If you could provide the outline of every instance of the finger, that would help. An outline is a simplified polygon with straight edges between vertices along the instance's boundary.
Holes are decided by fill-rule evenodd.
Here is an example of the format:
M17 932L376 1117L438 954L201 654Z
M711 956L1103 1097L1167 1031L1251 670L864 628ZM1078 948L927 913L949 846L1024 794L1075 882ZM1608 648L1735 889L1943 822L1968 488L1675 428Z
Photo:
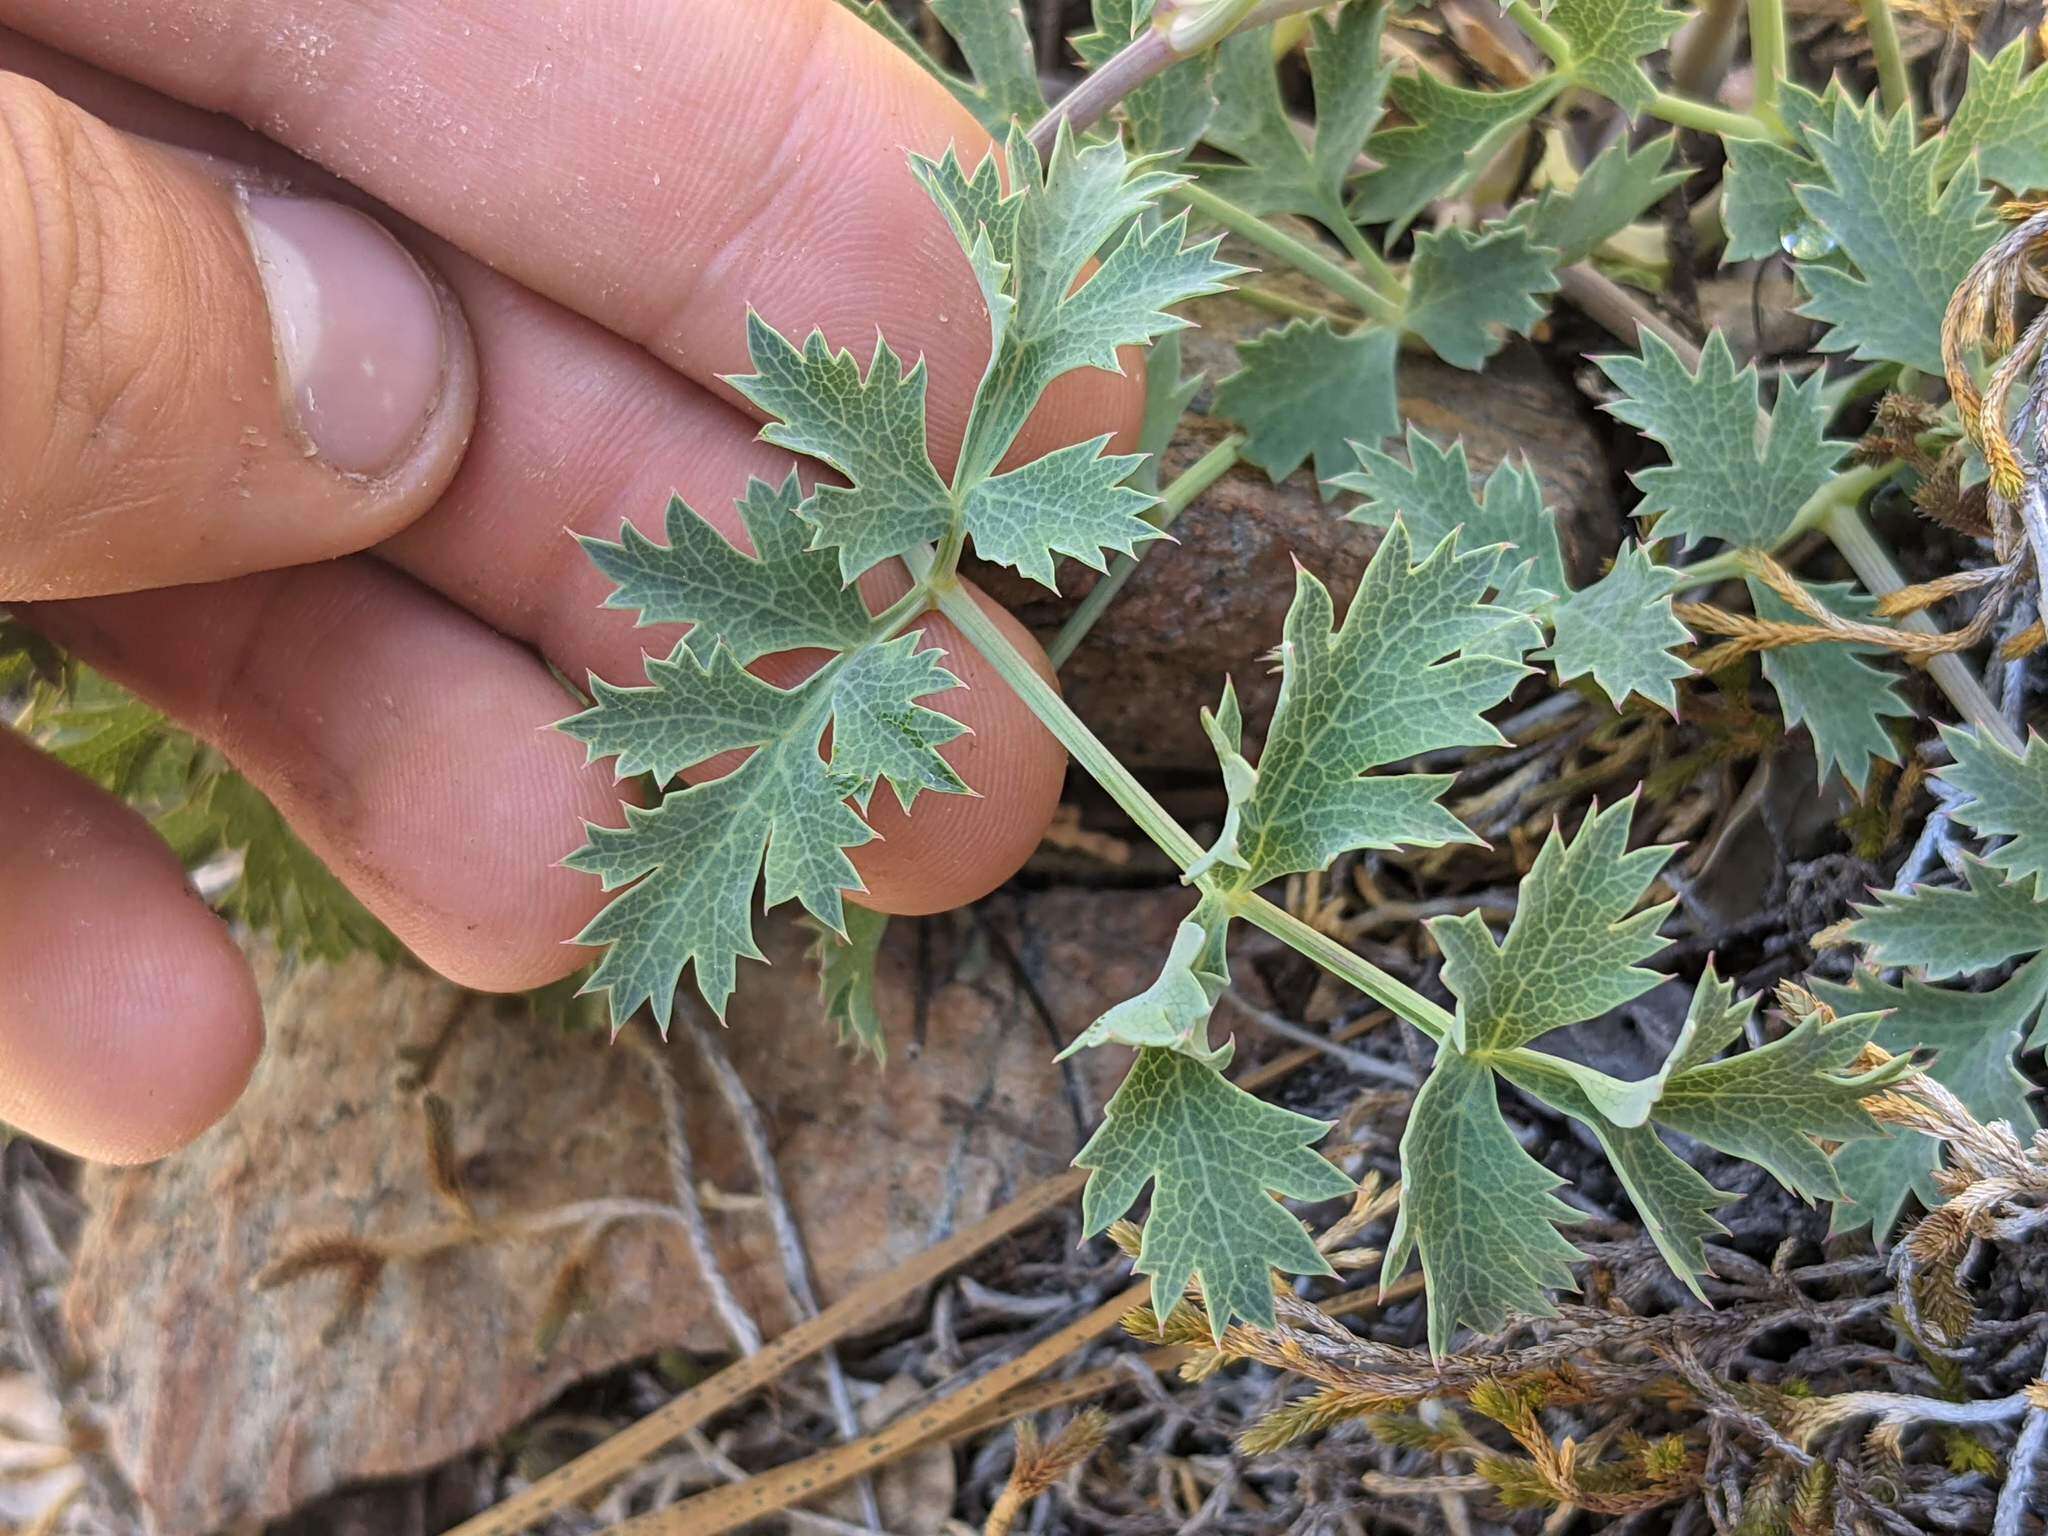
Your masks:
M679 493L729 539L745 542L732 499L751 476L779 482L790 456L757 441L753 422L620 338L430 241L430 257L453 285L476 335L482 384L490 403L455 482L434 510L381 548L378 553L509 634L536 647L572 678L592 672L618 684L641 680L644 651L666 656L680 633L675 627L636 628L633 615L601 606L610 585L568 533L614 538L626 519L657 538L670 492ZM1006 880L1035 848L1059 801L1065 754L1029 710L943 620L929 632L965 686L933 702L972 730L943 750L976 797L923 797L908 822L894 806L877 826L886 835L851 854L868 890L857 900L883 911L931 911L973 900ZM33 73L129 129L224 155L269 156L268 165L299 180L309 174L255 136L0 32L0 64ZM998 614L1014 642L1049 671L1030 634Z
M641 682L644 653L667 656L682 632L678 626L636 627L635 615L602 606L612 586L568 533L617 539L623 521L661 541L668 498L677 493L728 539L746 544L734 499L750 476L778 483L792 466L789 455L759 442L751 421L618 338L468 262L444 262L476 330L489 407L457 479L437 509L380 552L498 628L535 646L570 676ZM868 820L882 837L849 855L868 889L857 900L878 910L907 914L945 910L978 898L1008 879L1035 849L1058 804L1066 754L1029 708L944 618L933 618L925 631L963 686L924 701L970 727L941 751L975 796L922 795L908 817L884 795L874 801ZM996 604L982 602L1013 642L1051 675L1037 641ZM901 573L876 573L863 589L876 611L903 591ZM771 658L755 669L785 685L807 672L815 660Z
M575 706L530 654L409 579L373 561L357 558L209 586L27 607L28 621L222 750L272 800L310 846L421 960L455 981L489 992L520 990L556 979L589 957L565 945L602 901L593 881L555 864L578 844L580 819L617 821L617 796L603 774L584 768L577 745L548 727Z
M225 927L193 892L182 867L156 832L106 794L0 729L0 1120L77 1156L118 1163L146 1162L188 1142L227 1111L246 1083L263 1044L261 1008L255 985Z
M195 581L344 553L379 540L425 509L454 472L474 408L474 379L466 333L451 295L375 223L333 204L232 188L191 159L121 135L23 77L0 74L0 371L0 600L70 596Z
M348 179L497 268L642 345L703 383L747 368L743 316L750 303L787 334L820 327L833 342L867 355L878 329L899 353L928 361L933 453L950 465L990 343L986 310L962 252L906 166L906 149L935 155L954 143L972 161L989 141L972 119L910 60L833 0L734 5L727 0L534 0L477 23L476 8L447 1L342 10L320 0L0 0L0 20L194 104L235 115ZM1024 455L1137 425L1143 396L1139 378L1083 372L1056 385L1026 435Z

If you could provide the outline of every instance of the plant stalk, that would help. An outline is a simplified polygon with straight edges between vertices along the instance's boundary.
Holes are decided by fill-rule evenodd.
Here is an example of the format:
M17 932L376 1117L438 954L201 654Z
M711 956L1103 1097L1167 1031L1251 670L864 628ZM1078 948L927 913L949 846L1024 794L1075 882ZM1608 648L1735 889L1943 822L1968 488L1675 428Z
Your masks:
M1244 435L1233 433L1222 440L1172 481L1147 517L1161 532L1167 530L1191 502L1237 464ZM1056 670L1065 664L1137 569L1139 557L1135 555L1120 556L1088 592L1060 630L1047 652Z
M1076 760L1182 871L1196 862L1204 851L1068 707L1055 688L1020 654L955 579L936 585L938 608L982 654ZM1277 937L1438 1040L1448 1038L1454 1026L1451 1014L1407 985L1255 893L1214 890L1232 912ZM1196 881L1199 890L1211 891L1205 881Z
M1224 898L1232 912L1310 958L1332 974L1399 1015L1438 1043L1453 1037L1456 1022L1447 1010L1268 900L1251 891Z
M1561 71L1569 71L1575 60L1575 53L1568 39L1543 19L1539 12L1525 0L1512 0L1504 12Z
M1340 207L1333 216L1331 227L1348 253L1366 275L1366 279L1373 287L1395 303L1405 304L1406 285L1400 276L1343 211Z
M1891 555L1863 517L1854 499L1832 505L1817 524L1852 568L1866 589L1879 598L1908 586ZM2024 744L1986 692L1977 676L1960 653L1947 653L1930 658L1925 668L1962 717L1988 738L2018 755ZM1925 613L1914 613L1898 621L1901 628L1930 635L1939 631Z
M1737 112L1661 91L1655 94L1646 107L1650 114L1674 125L1714 134L1724 139L1783 141L1785 134L1776 125L1755 114Z
M1063 123L1078 135L1097 124L1128 96L1175 65L1201 52L1207 43L1184 52L1176 50L1165 27L1150 25L1115 55L1087 75L1031 128L1028 137L1042 158L1049 154ZM1232 29L1230 35L1264 26L1282 18L1321 8L1328 0L1262 0Z
M1914 111L1912 84L1903 57L1900 39L1888 0L1860 0L1878 71L1881 95L1886 111L1894 115L1902 110Z
M1209 221L1239 235L1317 281L1373 319L1397 328L1404 320L1404 308L1313 247L1195 183L1178 186L1165 194L1167 198L1183 203Z
M1201 857L1203 849L1126 769L1063 700L1057 690L1011 644L957 580L947 578L934 587L938 610L950 619L1083 768L1167 856L1183 871Z
M1754 78L1754 99L1760 116L1774 120L1777 115L1780 85L1788 71L1787 40L1783 0L1749 0L1748 10L1751 60Z

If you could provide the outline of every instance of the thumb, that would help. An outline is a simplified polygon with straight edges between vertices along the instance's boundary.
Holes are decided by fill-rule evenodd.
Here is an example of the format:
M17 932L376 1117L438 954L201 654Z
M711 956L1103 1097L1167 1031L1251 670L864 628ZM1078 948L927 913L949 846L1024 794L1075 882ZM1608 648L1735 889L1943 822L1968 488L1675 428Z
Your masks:
M199 582L340 555L380 541L426 510L456 472L474 415L476 367L467 327L449 290L371 218L336 204L232 183L211 164L115 131L25 78L0 72L0 601L77 597Z

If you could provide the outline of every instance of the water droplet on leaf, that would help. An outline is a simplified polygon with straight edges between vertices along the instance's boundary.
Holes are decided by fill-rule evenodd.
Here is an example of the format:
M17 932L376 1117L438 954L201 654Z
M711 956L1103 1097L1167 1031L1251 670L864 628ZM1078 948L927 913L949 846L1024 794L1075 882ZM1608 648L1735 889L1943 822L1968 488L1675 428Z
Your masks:
M1822 225L1812 219L1801 219L1789 227L1781 236L1781 247L1796 259L1808 261L1817 260L1835 251L1839 245L1838 240Z

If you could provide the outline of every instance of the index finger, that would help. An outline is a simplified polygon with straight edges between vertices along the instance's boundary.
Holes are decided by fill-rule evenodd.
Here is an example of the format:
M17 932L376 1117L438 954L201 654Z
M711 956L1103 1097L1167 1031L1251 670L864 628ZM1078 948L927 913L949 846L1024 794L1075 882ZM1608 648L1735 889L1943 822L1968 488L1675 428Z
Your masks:
M818 329L865 358L879 330L899 354L928 361L931 450L941 466L952 463L990 343L986 306L951 232L908 170L905 151L937 154L953 143L970 162L989 144L979 125L914 63L833 0L737 4L722 0L421 0L398 6L337 5L334 0L0 0L0 21L194 104L236 115L529 286L638 343L703 384L747 368L743 315L750 304L787 335ZM1084 371L1054 386L1018 445L1020 457L1137 425L1143 389L1133 377Z

